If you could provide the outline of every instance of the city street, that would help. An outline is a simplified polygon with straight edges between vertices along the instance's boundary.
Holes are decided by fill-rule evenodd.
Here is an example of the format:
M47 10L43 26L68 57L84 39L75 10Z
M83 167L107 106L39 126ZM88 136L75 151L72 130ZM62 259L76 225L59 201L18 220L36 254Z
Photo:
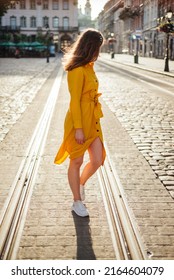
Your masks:
M118 254L114 241L112 229L99 178L99 173L95 174L88 182L86 188L87 198L85 202L89 210L90 218L82 219L71 213L72 196L68 185L67 174L68 160L60 166L53 165L54 158L63 136L63 124L69 100L65 73L57 77L61 64L60 57L50 58L50 63L46 63L45 59L0 59L0 147L1 151L0 160L0 222L4 221L5 213L13 194L14 182L22 178L17 176L22 162L29 157L26 151L30 145L31 139L53 86L55 80L60 78L60 88L53 113L50 118L47 134L36 160L38 164L35 175L33 175L33 183L21 222L20 229L17 235L13 253L11 258L20 259L118 259ZM124 198L128 205L128 210L143 248L146 259L174 259L174 99L173 91L174 61L169 61L170 73L163 72L164 60L148 58L139 58L139 64L133 64L133 56L125 55L116 55L112 60L109 54L101 54L95 65L95 69L100 85L99 90L102 94L101 100L104 116L101 120L105 142L113 167L118 175Z
M121 67L115 63L115 71L110 71L103 67L96 71L101 73L101 79L103 83L103 88L101 84L101 92L103 92L103 99L134 141L140 151L144 156L156 174L166 187L172 197L174 198L174 168L173 164L174 156L174 143L173 139L174 131L174 117L173 80L174 75L163 77L164 84L161 84L161 77L156 73L151 73L150 77L153 81L148 81L146 77L145 81L139 76L142 75L145 79L146 75L149 79L149 74L139 69L138 72L122 65ZM121 68L123 72L117 72ZM131 71L127 74L125 70ZM134 71L138 77L133 75ZM157 67L159 70L159 63ZM103 70L105 74L103 77Z

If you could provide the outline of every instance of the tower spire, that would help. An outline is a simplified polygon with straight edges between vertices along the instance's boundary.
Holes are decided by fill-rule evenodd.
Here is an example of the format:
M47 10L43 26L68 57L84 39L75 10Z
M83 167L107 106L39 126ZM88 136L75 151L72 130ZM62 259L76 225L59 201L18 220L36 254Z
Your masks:
M91 18L91 5L90 0L87 0L85 6L85 14L90 20Z

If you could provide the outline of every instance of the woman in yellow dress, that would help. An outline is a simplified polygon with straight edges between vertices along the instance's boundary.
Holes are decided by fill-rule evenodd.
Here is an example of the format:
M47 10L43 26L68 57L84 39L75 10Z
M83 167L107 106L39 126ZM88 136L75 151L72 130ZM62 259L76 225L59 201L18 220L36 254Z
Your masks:
M98 93L98 81L93 68L94 61L97 60L101 46L103 42L103 36L99 31L92 29L88 29L81 34L73 46L66 53L63 60L64 68L67 72L68 87L70 95L70 102L68 111L65 118L64 127L64 137L61 145L55 158L55 164L61 164L69 155L70 161L68 175L69 184L73 194L74 200L72 207L72 210L79 216L84 217L89 215L87 208L82 201L85 199L85 195L84 186L86 182L104 162L105 158L105 149L104 149L102 132L100 124L100 119L103 115L101 109L101 105L98 100L100 93ZM86 164L80 176L80 168L83 162L84 153L88 150L90 161Z

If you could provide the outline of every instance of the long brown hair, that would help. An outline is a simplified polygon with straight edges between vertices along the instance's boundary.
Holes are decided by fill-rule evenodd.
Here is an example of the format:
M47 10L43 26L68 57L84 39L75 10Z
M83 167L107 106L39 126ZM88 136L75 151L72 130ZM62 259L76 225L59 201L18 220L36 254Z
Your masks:
M94 29L87 29L81 34L77 40L66 52L64 56L63 61L64 68L67 72L77 67L85 65L89 63L97 60L99 54L100 48L103 42L103 35L98 31Z

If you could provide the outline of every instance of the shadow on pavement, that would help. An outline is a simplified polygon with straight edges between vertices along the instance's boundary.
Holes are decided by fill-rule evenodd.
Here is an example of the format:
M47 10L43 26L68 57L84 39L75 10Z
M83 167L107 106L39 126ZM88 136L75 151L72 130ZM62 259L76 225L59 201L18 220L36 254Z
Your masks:
M93 250L92 244L91 231L89 223L90 223L90 218L88 217L83 218L78 216L73 212L72 211L72 215L73 217L76 230L77 242L77 256L76 254L77 260L96 260L96 258L95 254Z

